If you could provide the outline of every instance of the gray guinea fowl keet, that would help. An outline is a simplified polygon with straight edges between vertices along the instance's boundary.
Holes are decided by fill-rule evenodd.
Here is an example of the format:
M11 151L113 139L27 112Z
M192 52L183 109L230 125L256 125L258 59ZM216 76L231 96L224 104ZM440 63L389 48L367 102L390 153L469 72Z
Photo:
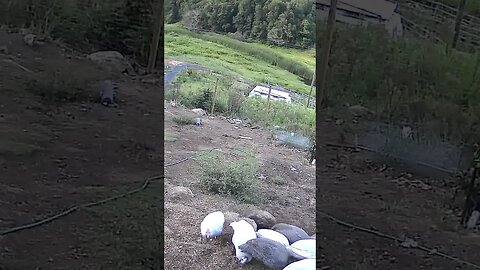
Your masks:
M299 259L284 245L276 241L266 238L255 238L257 239L252 239L243 244L239 246L239 249L248 254L251 254L253 258L257 260L262 262L266 266L276 270L281 270L290 263L295 261Z
M288 239L289 243L290 244L291 244L299 240L306 239L310 239L310 237L304 230L299 227L293 225L282 223L278 223L272 227L272 230L276 231L282 234Z

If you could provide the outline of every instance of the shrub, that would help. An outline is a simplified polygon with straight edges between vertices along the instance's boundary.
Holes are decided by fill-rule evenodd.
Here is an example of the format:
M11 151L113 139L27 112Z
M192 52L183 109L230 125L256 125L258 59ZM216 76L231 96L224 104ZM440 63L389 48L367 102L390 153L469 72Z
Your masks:
M38 96L44 101L51 102L78 102L92 99L94 96L92 92L86 90L87 86L74 76L66 73L55 72L52 74L47 74L26 82L26 91Z
M216 194L220 194L233 197L241 201L248 203L258 203L261 201L257 187L261 183L255 176L259 166L256 158L252 156L249 152L238 151L232 156L228 157L224 154L217 152L213 152L196 159L199 170L201 171L200 182L204 188L208 191Z
M174 122L180 125L193 125L194 121L194 117L192 115L184 114L181 114L174 116L173 119Z

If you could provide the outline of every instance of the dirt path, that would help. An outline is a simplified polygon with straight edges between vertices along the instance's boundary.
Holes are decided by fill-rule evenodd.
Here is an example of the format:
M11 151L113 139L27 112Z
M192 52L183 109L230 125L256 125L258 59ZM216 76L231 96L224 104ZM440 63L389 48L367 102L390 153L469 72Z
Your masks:
M261 264L255 263L244 266L236 264L232 252L231 244L221 240L204 243L200 243L200 223L205 215L215 210L236 212L246 216L255 209L260 209L268 211L276 217L278 222L284 222L294 224L303 228L310 234L315 233L315 182L314 167L308 164L305 153L279 146L275 146L269 140L270 132L262 129L251 129L240 124L236 125L220 118L204 118L204 126L197 127L193 125L178 125L172 120L176 116L185 113L186 109L167 107L165 114L165 160L174 160L213 148L220 148L224 153L229 154L237 147L255 148L255 156L261 164L259 174L263 175L259 189L268 202L257 205L248 205L231 198L210 194L201 186L198 179L199 173L192 160L180 166L166 167L165 225L168 229L165 236L165 269L266 269ZM194 197L179 200L171 197L168 192L175 186L183 186L191 189ZM272 179L278 176L286 182L278 185ZM253 138L253 140L238 139L238 135Z
M163 147L161 140L162 132L158 125L162 118L162 108L158 106L161 97L159 87L141 84L124 77L113 78L118 84L118 108L105 108L95 100L58 104L47 104L26 90L26 85L32 78L29 74L6 62L0 62L0 173L0 231L42 219L65 210L71 206L105 198L141 186L146 177L159 174ZM156 269L160 262L155 224L162 215L157 194L163 188L157 183L152 183L149 189L140 194L97 207L85 209L41 226L0 237L0 264L7 269ZM60 74L58 79L68 81L77 78L86 84L82 84L83 90L96 94L95 81L111 77L94 66L82 56L69 53L49 44L33 49L24 45L19 35L0 33L0 40L9 47L10 53L17 62L38 74Z
M480 234L467 232L458 227L458 219L447 205L452 195L451 190L443 186L441 179L427 179L392 169L383 170L384 164L375 161L379 158L369 153L352 151L319 145L318 152L321 158L317 162L317 199L318 209L345 221L370 229L374 229L401 238L408 237L423 245L462 259L479 264L480 260L476 253L479 247ZM399 243L371 234L358 231L340 225L326 218L319 217L317 223L317 240L321 247L320 256L322 264L336 269L474 269L434 255L430 255L416 249L399 247ZM320 144L337 143L340 136L334 121L323 118L321 120Z

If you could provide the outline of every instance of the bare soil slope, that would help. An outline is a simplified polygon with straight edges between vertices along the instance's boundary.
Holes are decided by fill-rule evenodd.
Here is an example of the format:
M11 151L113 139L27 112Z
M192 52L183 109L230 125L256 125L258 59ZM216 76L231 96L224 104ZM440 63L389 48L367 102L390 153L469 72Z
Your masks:
M214 211L233 212L246 216L256 209L266 210L276 217L277 221L294 224L303 228L311 235L315 233L315 168L308 163L306 153L276 145L269 139L272 134L268 130L245 127L241 124L232 124L226 120L218 117L210 118L203 117L204 124L199 127L192 125L179 125L172 121L174 117L186 113L187 109L171 107L169 103L165 112L165 157L166 163L194 155L202 151L218 148L227 155L232 153L237 147L255 148L255 156L261 163L259 174L262 182L259 188L266 202L255 205L244 204L232 198L209 193L201 185L198 177L200 172L196 168L194 160L166 168L165 199L165 240L165 269L268 269L259 263L254 263L243 266L236 263L229 240L220 238L203 244L200 240L200 223L207 214ZM176 186L183 186L192 190L193 196L180 199L174 198L168 193ZM285 183L274 182L274 177L280 177ZM239 139L240 136L249 137L253 140Z
M145 178L161 173L162 142L161 137L163 131L159 126L162 116L161 87L143 84L126 77L112 76L104 72L80 55L48 43L33 49L23 43L21 35L0 32L0 46L8 46L8 55L0 54L0 231L46 218L73 206L109 197L141 186ZM44 225L6 235L0 236L0 265L7 269L157 269L162 259L159 254L160 232L156 224L161 217L159 194L162 190L161 183L155 182L146 190L126 198L95 207L83 209ZM30 91L26 91L27 83L34 79L45 80L46 77L66 82L62 92L78 87L79 91L91 93L94 98L98 93L97 82L101 79L113 79L118 85L118 108L105 108L95 99L84 99L72 102L46 103ZM13 64L11 60L30 70L33 74ZM49 88L39 89L48 94Z
M443 179L421 177L391 168L385 169L378 156L365 152L356 152L349 149L325 146L329 143L339 143L341 130L333 120L321 115L319 132L321 139L318 143L318 152L320 156L317 165L318 210L342 220L372 230L377 230L402 239L410 238L419 244L470 262L480 264L478 253L480 236L476 233L467 231L459 227L457 212L452 212L449 207L450 200L453 194L451 188L445 187ZM323 265L334 269L476 269L417 249L401 247L399 242L341 225L319 214L317 222L317 241L321 248L318 257Z

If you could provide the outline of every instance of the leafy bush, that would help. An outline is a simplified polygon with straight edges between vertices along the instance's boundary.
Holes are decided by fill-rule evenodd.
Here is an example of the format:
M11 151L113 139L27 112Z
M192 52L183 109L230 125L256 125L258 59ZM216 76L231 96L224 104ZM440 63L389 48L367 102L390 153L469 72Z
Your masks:
M230 156L217 152L213 152L200 157L196 158L198 168L201 172L200 181L203 187L210 192L233 197L241 201L248 203L260 203L260 197L257 188L259 184L259 180L255 176L259 166L256 158L249 152L237 151L234 156Z
M193 125L194 121L194 117L191 115L186 114L184 113L185 114L180 114L173 117L173 121L178 124L181 125Z
M88 100L93 98L93 93L87 90L85 83L81 81L74 76L70 76L69 74L60 72L53 72L55 73L43 75L26 83L26 90L40 97L43 101L52 102L78 102Z
M348 27L344 25L338 25L334 37L334 42L332 46L331 67L327 75L327 85L329 105L341 107L347 105L361 104L373 109L381 120L397 122L403 120L407 120L418 123L422 133L428 131L427 122L437 122L447 137L451 139L459 140L471 134L470 127L479 121L478 116L472 113L478 109L479 92L474 90L480 87L479 67L480 55L474 56L455 51L447 55L443 46L406 37L396 40L390 38L384 29L376 26L364 27Z

